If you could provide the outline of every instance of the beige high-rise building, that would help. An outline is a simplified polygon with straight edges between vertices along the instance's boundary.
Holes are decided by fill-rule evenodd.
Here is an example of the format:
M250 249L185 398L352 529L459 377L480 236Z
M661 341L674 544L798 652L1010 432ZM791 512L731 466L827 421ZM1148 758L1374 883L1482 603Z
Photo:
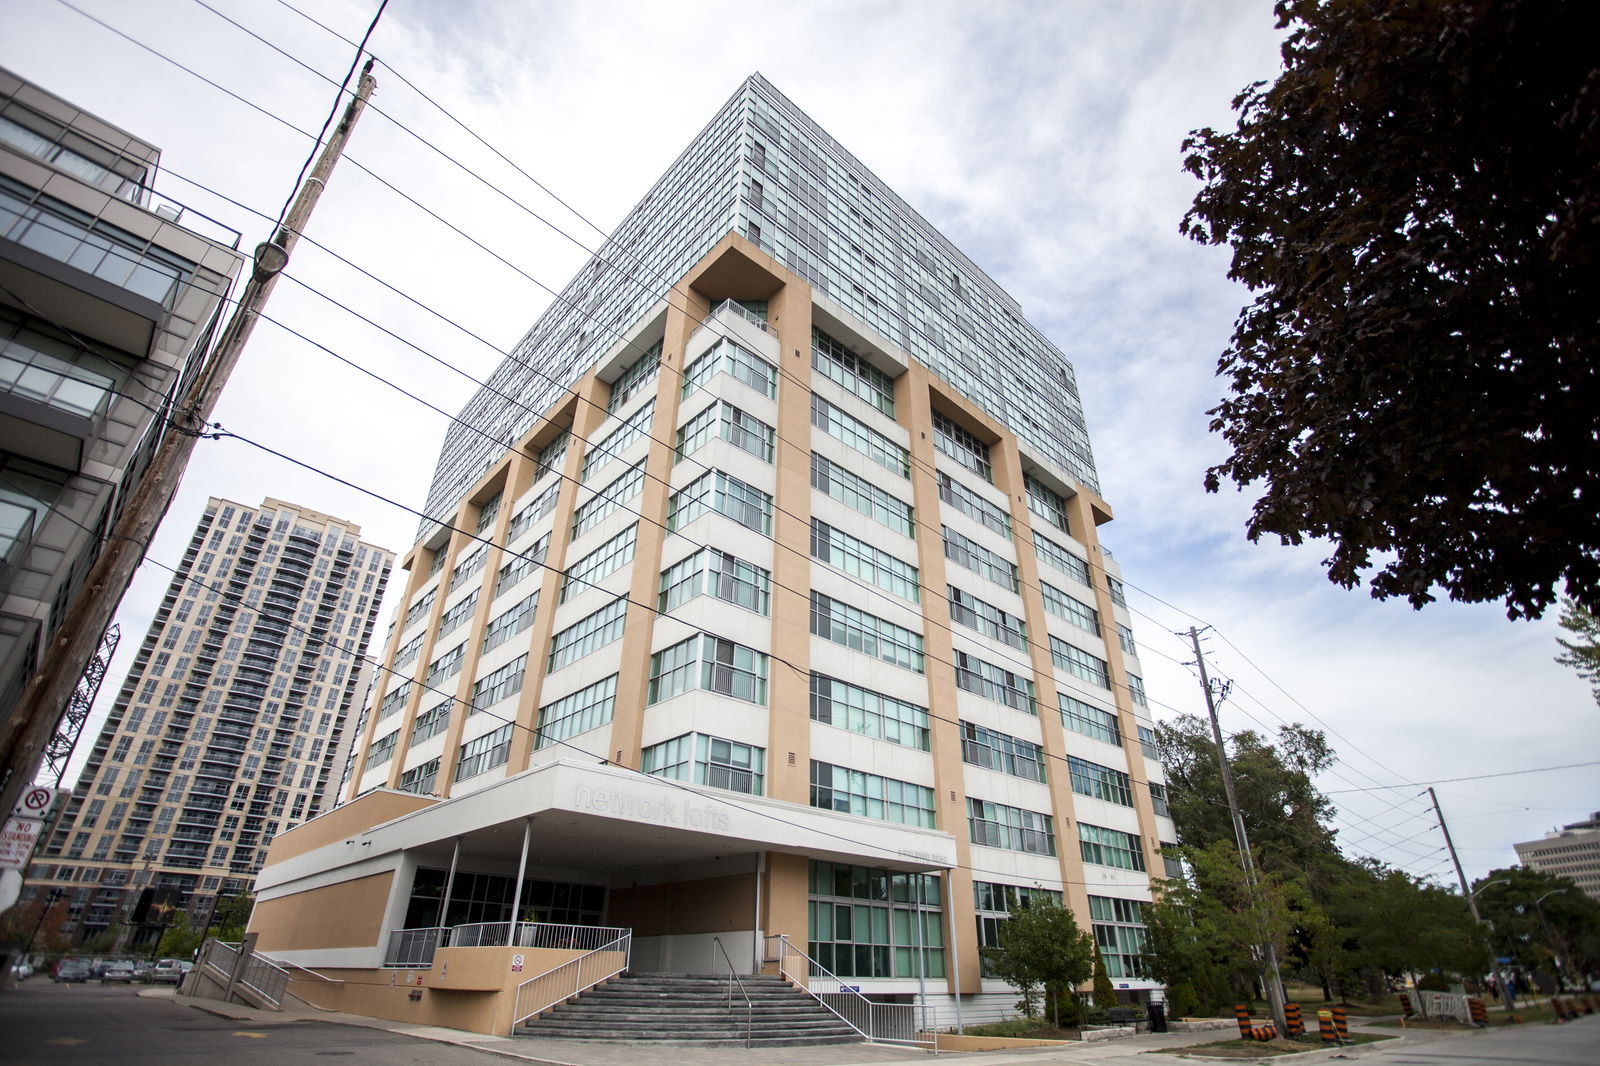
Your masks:
M274 840L252 923L263 951L344 980L295 990L344 1009L499 1031L530 1011L537 976L584 948L624 942L632 971L758 970L801 955L875 1003L922 1003L937 1026L1009 1015L1017 992L984 973L979 950L1023 900L1061 900L1098 939L1115 983L1129 1001L1155 987L1142 971L1143 912L1170 823L1119 570L1097 535L1112 513L1099 494L1071 365L991 279L758 75L747 81L531 331L448 433L417 544L404 556L404 594L351 763L344 805Z
M324 810L350 710L366 690L365 654L394 554L360 540L359 525L270 497L257 508L213 497L208 504L87 761L64 815L35 858L23 899L56 887L66 892L70 931L81 940L113 927L120 943L135 946L158 938L162 912L177 906L204 920L217 894L248 892L275 834Z
M1520 861L1532 869L1569 878L1576 882L1583 892L1596 900L1600 900L1600 812L1594 812L1588 820L1571 823L1547 833L1543 839L1513 844Z

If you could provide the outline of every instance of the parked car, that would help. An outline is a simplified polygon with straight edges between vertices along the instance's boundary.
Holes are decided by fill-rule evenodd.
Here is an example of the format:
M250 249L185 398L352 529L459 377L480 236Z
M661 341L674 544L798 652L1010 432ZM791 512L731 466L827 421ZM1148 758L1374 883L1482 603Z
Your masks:
M163 983L178 984L192 968L192 964L181 960L171 959L163 959L158 961L150 971L148 979L154 983Z
M61 983L85 983L90 979L91 969L88 963L82 960L73 959L63 961L52 971L52 980Z
M100 980L102 984L113 983L132 983L135 979L136 975L132 966L126 963L111 963L101 971Z

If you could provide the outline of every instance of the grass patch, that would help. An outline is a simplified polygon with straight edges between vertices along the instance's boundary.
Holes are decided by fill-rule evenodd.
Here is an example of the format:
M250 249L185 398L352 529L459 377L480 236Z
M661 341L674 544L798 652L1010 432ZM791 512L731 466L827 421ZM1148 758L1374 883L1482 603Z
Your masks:
M1044 1019L1013 1018L1004 1021L964 1027L965 1035L1025 1039L1040 1039L1077 1041L1081 1035L1077 1028L1056 1028Z
M1238 1039L1173 1048L1160 1049L1157 1053L1189 1056L1198 1058L1243 1059L1281 1056L1311 1051L1325 1046L1315 1033L1297 1038L1277 1038L1264 1042ZM1392 1039L1389 1035L1353 1033L1346 1042L1346 1046Z

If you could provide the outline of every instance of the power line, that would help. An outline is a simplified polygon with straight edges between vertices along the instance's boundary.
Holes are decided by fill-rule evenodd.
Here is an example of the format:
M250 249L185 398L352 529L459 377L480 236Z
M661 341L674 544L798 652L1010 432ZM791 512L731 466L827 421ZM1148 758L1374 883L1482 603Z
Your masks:
M1600 760L1575 763L1465 776L1431 781L1413 782L1402 785L1382 786L1338 790L1327 793L1328 795L1380 791L1390 789L1463 782L1562 770L1600 765Z

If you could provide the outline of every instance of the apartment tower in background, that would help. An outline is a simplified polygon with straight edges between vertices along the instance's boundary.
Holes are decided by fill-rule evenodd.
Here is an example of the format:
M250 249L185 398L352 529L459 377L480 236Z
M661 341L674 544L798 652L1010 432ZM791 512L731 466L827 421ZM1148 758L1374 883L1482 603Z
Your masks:
M507 920L631 930L632 969L711 972L726 949L738 969L758 969L791 945L873 999L926 1002L937 1025L1009 1015L1017 993L984 973L979 952L1018 903L1041 896L1065 903L1094 934L1125 1000L1155 987L1142 970L1143 913L1171 826L1118 568L1097 537L1112 512L1100 497L1072 368L1008 294L759 75L749 78L535 325L448 432L373 697L360 726L344 805L274 840L251 920L262 950L345 979L303 993L368 1012L490 1029L516 1020L516 984L559 962L536 928L508 936ZM431 993L470 975L483 999ZM311 912L341 916L315 929L299 919Z
M20 743L25 728L35 740L56 722L22 723L11 712L58 625L75 600L109 530L168 428L168 409L209 341L227 291L242 266L238 234L158 195L151 188L161 160L157 148L0 69L0 782L15 774L31 780L40 760ZM121 597L121 587L100 594Z
M1600 812L1594 812L1587 820L1571 823L1547 833L1543 839L1517 843L1513 845L1521 863L1534 870L1570 878L1590 897L1600 901Z
M120 943L134 945L159 937L160 925L145 912L179 907L204 916L216 894L248 891L274 834L325 809L348 712L367 689L366 650L394 556L360 539L360 527L275 498L255 508L213 497L208 504L106 720L57 829L36 855L23 898L57 888L66 892L70 931L82 940L117 925Z

